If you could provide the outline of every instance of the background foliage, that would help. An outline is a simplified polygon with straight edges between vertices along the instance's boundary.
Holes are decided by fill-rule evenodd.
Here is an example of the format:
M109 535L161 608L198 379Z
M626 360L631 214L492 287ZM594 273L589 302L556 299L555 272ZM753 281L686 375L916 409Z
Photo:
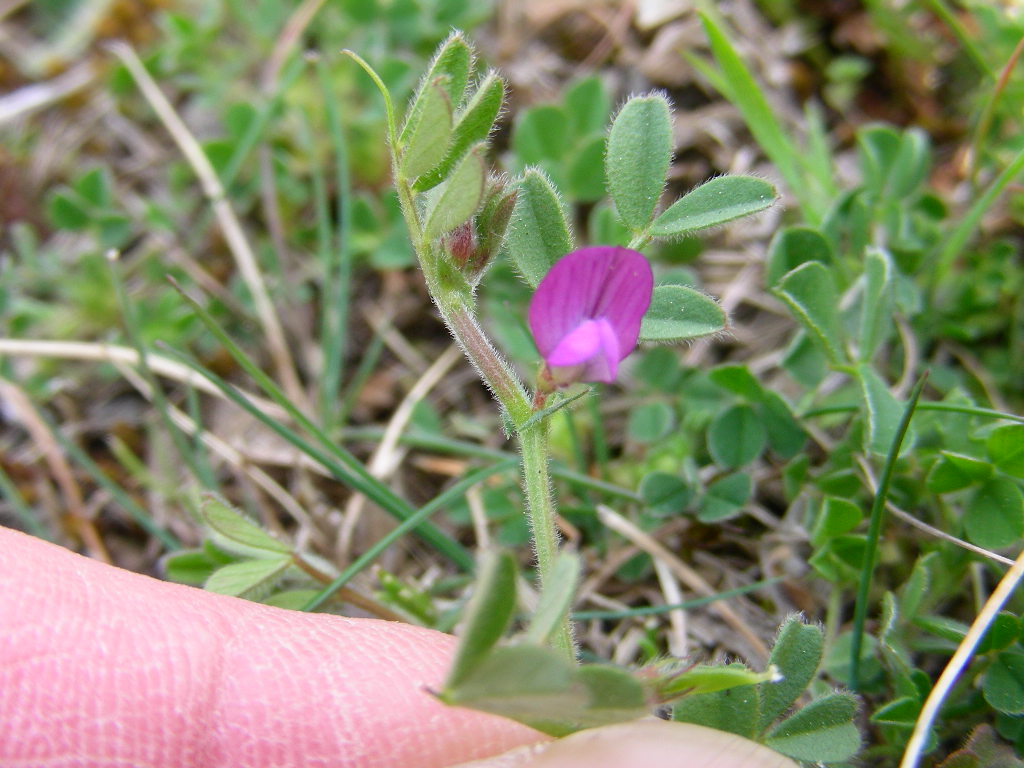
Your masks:
M443 0L277 3L70 0L5 6L0 117L2 521L127 567L279 605L387 616L451 631L464 611L476 549L526 544L521 493L497 414L430 310L389 180L382 104L372 84L339 50L358 50L403 105L437 45L457 26L475 37L483 60L509 77L509 101L491 145L494 165L530 180L539 196L553 183L576 243L628 243L651 210L622 210L615 184L634 168L625 157L605 188L610 123L630 94L663 91L672 107L667 193L657 209L723 172L760 176L778 187L783 203L757 217L649 246L662 295L715 295L705 325L728 313L728 332L678 348L650 343L631 359L622 381L551 419L565 540L584 565L575 612L582 648L595 659L646 665L669 653L701 662L741 658L758 670L794 642L820 643L821 667L793 673L811 687L802 711L775 725L794 700L761 692L740 703L708 691L675 709L676 718L726 726L740 706L758 713L756 736L800 759L811 735L855 716L864 745L858 764L891 765L902 752L927 693L1024 538L1024 280L1021 259L1021 11L1012 4L979 0L840 3L477 3ZM932 736L931 765L1015 765L1024 747L1020 598L998 615L949 698ZM509 259L489 270L479 290L484 324L525 374L537 361L523 316L529 292ZM127 39L204 154L238 222L250 263L199 180L111 40ZM915 381L930 373L898 455L886 461ZM892 477L876 542L868 520L887 467ZM529 221L510 250L529 253ZM287 344L274 347L274 321Z

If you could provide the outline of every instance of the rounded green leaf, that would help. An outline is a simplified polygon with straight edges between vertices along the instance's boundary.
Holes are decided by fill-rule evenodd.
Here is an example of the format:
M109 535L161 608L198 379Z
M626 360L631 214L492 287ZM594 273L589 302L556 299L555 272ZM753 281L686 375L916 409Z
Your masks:
M448 703L471 708L513 719L552 735L563 736L575 730L587 707L589 694L577 677L577 668L567 656L550 647L531 645L515 645L495 648L456 684L449 682L441 696Z
M746 405L737 405L719 414L709 426L707 438L709 451L719 465L730 468L736 468L752 462L764 449L767 439L767 433L763 423L752 408Z
M973 457L948 451L941 451L939 460L931 467L926 480L927 486L931 492L941 494L963 489L977 482L987 480L994 472L993 466L987 462Z
M573 134L578 138L593 133L604 133L611 106L602 80L594 74L574 82L565 92L564 101L565 107Z
M191 585L202 585L219 565L201 549L191 549L174 552L163 559L163 568L165 576L168 580Z
M522 163L527 165L540 163L546 160L560 161L569 148L567 128L568 119L563 108L553 105L544 105L525 109L516 123L511 140L512 147Z
M672 407L665 403L657 402L638 405L630 412L627 424L627 433L630 439L643 443L652 443L666 436L675 427L675 413Z
M280 556L272 558L257 559L226 565L214 571L204 585L204 589L211 592L250 599L259 599L265 596L293 562L291 556Z
M769 733L764 742L766 746L795 759L813 763L829 763L845 761L853 756L860 748L861 736L854 722L857 708L856 699L850 694L829 694L812 702L783 722Z
M773 291L786 303L797 320L801 322L823 349L831 362L838 363L844 359L842 340L843 336L839 316L839 298L834 281L827 267L816 261L810 261L785 274Z
M650 511L656 515L666 517L682 512L689 503L693 495L692 489L681 477L665 472L656 471L648 474L642 479L639 488L639 494Z
M778 231L772 239L766 258L765 281L768 286L775 286L784 274L809 261L816 261L829 265L835 260L831 244L818 230L807 227L788 227Z
M857 368L863 399L865 426L863 438L865 450L880 455L887 455L897 434L902 416L906 406L892 394L889 388L873 368L864 363ZM916 431L911 424L904 436L899 452L901 456L912 450L916 437Z
M635 233L644 230L650 221L663 189L672 153L672 127L668 102L662 95L653 94L648 96L635 97L626 102L613 121L608 140L605 167L609 190L622 221Z
M602 199L605 194L605 180L600 166L605 153L605 136L598 135L591 138L576 149L569 158L565 176L566 192L570 199L582 202L592 202Z
M993 620L976 649L976 654L980 655L995 650L1002 650L1007 648L1020 637L1021 623L1017 616L1008 611L1001 611Z
M758 688L760 699L760 717L757 731L764 731L781 715L794 704L814 678L822 659L824 646L823 634L819 626L806 624L796 617L790 617L780 630L768 661L778 669L781 679L773 682L762 683Z
M990 480L978 489L971 499L963 518L968 539L979 546L991 549L999 549L1012 545L1024 535L1024 499L1017 484L1008 478L998 477Z
M88 226L91 220L91 216L88 204L77 194L69 190L55 192L49 197L47 207L50 220L56 227L72 231L82 230Z
M572 242L565 214L558 194L547 176L538 169L528 169L519 184L515 207L506 232L505 251L520 273L532 287L536 287L557 260L572 250Z
M765 395L765 391L746 365L732 364L734 365L725 365L712 369L708 374L709 379L716 385L745 399L752 402L761 401Z
M540 645L548 642L551 637L555 635L563 624L574 599L581 572L581 562L579 556L573 553L563 551L558 554L549 578L545 583L524 638L526 642Z
M428 239L434 239L452 230L469 219L477 211L482 199L486 177L486 170L484 162L484 144L478 144L467 152L443 186L439 189L434 206L427 216L424 233Z
M989 456L995 464L1001 471L1018 478L1024 478L1024 425L1015 424L998 428L989 435L986 445Z
M697 516L700 521L707 523L719 522L733 517L740 513L744 504L749 500L753 489L753 482L749 475L741 472L722 477L710 484L700 502L700 508Z
M774 204L778 196L773 186L762 179L748 176L723 176L715 178L696 188L678 200L655 219L650 228L650 234L660 237L677 237L700 230L720 225L738 218L762 211Z
M639 341L671 342L711 335L722 332L727 324L726 314L715 300L691 287L679 285L661 285L654 288L651 304L641 323Z
M206 498L201 506L200 515L213 534L215 540L223 549L236 554L267 557L268 555L287 554L291 551L288 546L274 538L255 523L217 498L212 496Z
M845 499L829 496L824 500L814 524L811 536L812 545L819 546L825 543L828 539L845 534L855 529L863 517L861 509L855 504Z
M983 685L983 693L986 700L993 708L1000 712L1017 715L1024 714L1024 653L1017 651L1000 652L986 673Z
M462 684L485 660L506 629L516 606L516 581L517 571L514 559L506 551L489 555L481 565L474 592L465 610L465 624L459 645L445 684L445 688L453 688Z

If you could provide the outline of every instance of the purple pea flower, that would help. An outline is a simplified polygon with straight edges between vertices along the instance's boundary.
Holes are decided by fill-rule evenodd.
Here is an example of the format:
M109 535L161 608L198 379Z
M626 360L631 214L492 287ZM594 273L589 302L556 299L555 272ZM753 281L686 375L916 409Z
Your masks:
M575 250L556 262L539 284L530 302L528 320L536 345L546 364L552 384L562 386L577 381L610 382L615 379L619 364L636 347L642 318L650 305L653 287L653 276L646 258L636 251L621 247L598 246Z

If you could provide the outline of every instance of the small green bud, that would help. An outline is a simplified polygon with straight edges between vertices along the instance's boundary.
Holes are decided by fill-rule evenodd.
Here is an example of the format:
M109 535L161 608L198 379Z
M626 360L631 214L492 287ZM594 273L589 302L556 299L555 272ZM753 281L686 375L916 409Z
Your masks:
M518 192L515 188L507 191L505 178L492 177L488 183L481 210L477 217L477 231L480 242L480 249L484 251L486 260L490 259L493 254L498 251L504 240L505 234L513 213Z
M499 250L514 209L517 190L507 191L505 178L491 176L487 182L480 211L474 218L457 227L445 236L442 241L446 253L455 267L462 273L471 286L475 286L483 276L495 253Z

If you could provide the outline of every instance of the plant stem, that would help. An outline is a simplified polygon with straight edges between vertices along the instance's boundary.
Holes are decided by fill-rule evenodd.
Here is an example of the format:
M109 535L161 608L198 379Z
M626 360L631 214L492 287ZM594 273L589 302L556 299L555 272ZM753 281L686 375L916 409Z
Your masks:
M523 472L524 487L538 568L540 587L542 591L548 588L558 550L559 539L557 530L555 505L552 497L548 461L547 430L546 419L522 429L519 433L519 441ZM555 647L566 652L571 658L575 658L575 649L570 621L567 615L562 624L552 638Z
M345 51L367 72L383 95L387 114L387 129L394 183L405 222L428 289L448 329L504 411L510 431L514 430L519 436L527 509L533 534L541 589L549 583L558 549L558 535L549 473L546 420L530 422L534 412L531 397L478 323L473 306L472 289L459 275L447 273L443 255L425 236L410 181L402 172L396 119L389 93L380 78L366 62L350 51ZM554 645L576 659L570 620L567 615L553 639Z
M495 348L480 326L470 308L454 293L432 283L438 282L424 263L424 274L427 279L428 289L434 298L445 324L496 399L497 399L516 428L525 423L531 414L531 401L523 386L514 375L511 368Z

